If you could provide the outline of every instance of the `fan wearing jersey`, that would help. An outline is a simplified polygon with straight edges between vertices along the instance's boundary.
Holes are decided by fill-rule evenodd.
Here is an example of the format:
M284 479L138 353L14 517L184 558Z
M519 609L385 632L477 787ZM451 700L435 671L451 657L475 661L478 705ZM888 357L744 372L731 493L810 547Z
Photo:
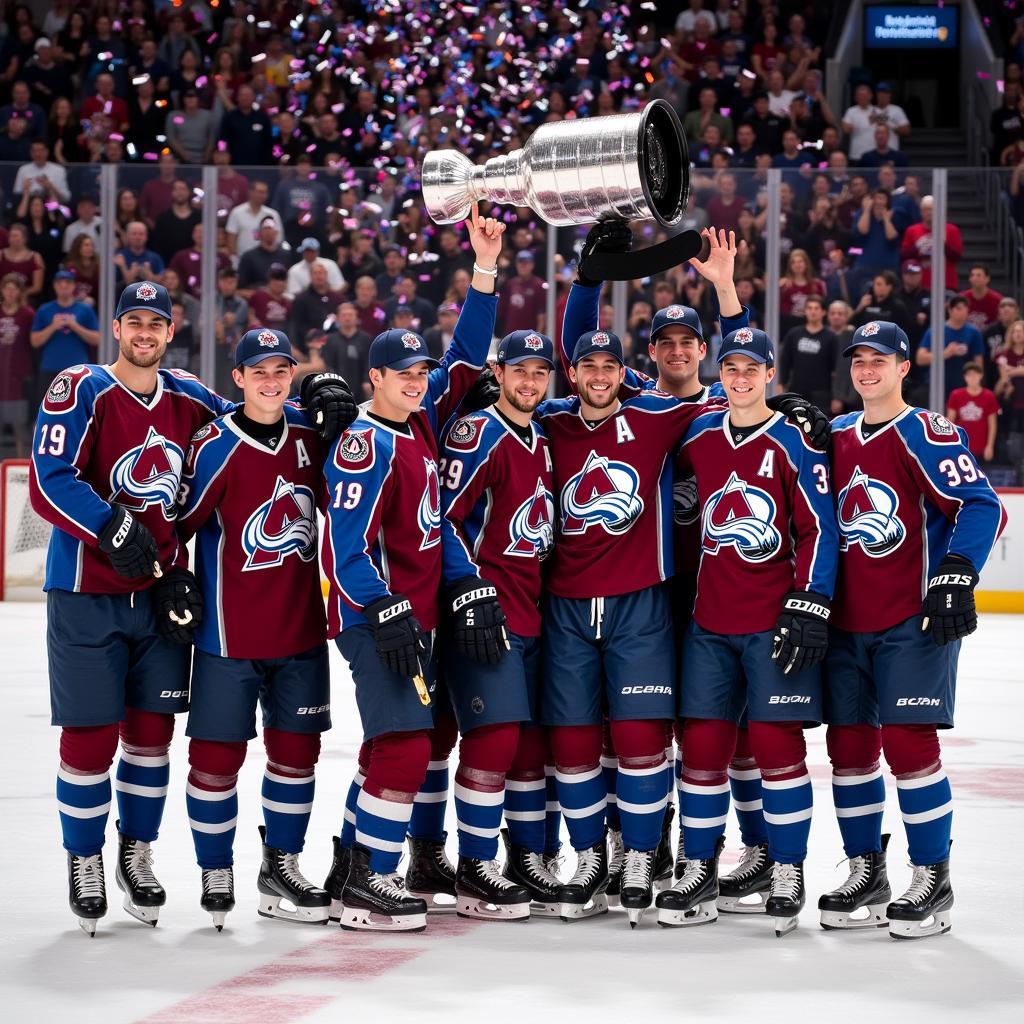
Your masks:
M804 902L803 869L811 816L811 786L805 763L804 726L821 722L820 664L828 641L826 628L835 575L838 541L825 456L811 447L801 430L768 408L764 391L774 375L774 347L765 332L745 327L724 338L718 359L729 408L702 413L689 428L678 456L683 469L695 473L701 510L702 549L694 614L683 645L678 712L683 724L680 802L686 859L681 878L658 896L659 923L676 926L706 923L717 919L718 867L729 800L728 766L735 750L737 724L745 706L748 710L750 746L761 775L769 858L774 862L765 911L775 919L777 935L792 930Z
M828 928L886 927L894 938L924 938L950 931L953 894L949 874L953 797L941 759L939 730L953 727L957 664L961 642L978 627L973 589L1007 518L1001 502L968 447L966 435L940 414L906 405L901 388L910 368L910 345L905 331L889 321L872 321L858 328L845 351L854 388L864 401L864 412L844 415L833 421L833 482L840 535L839 572L825 672L826 741L833 769L833 795L850 874L844 885L820 898L821 924ZM891 901L882 824L885 790L879 762L882 751L894 777L913 870L912 883L901 898Z
M364 738L359 773L351 789L344 828L335 845L336 858L326 888L339 899L342 927L375 930L409 930L425 928L427 901L407 890L397 869L415 798L437 753L431 737L442 692L435 684L434 630L438 624L442 558L438 434L478 377L492 339L496 304L494 281L504 225L491 218L482 219L473 207L470 240L476 256L472 286L457 323L452 344L440 362L429 357L424 339L412 330L392 329L375 337L368 357L374 398L333 447L323 467L330 495L321 558L329 581L328 630L352 669ZM497 601L486 597L450 609L456 620L468 611L495 617L494 634L499 633ZM413 681L433 694L435 708L422 704ZM446 759L454 741L454 733L442 755ZM443 857L443 833L436 848Z
M210 612L196 631L188 724L190 769L186 791L188 815L202 878L201 907L210 912L219 931L234 904L233 845L238 808L237 781L249 740L255 737L256 704L262 705L267 761L262 785L263 827L262 861L257 884L260 915L316 924L328 920L328 893L304 879L298 865L311 812L321 733L331 727L325 616L317 557L317 512L326 506L322 442L305 415L287 402L297 362L286 334L265 327L248 330L236 347L233 379L244 395L243 406L203 426L191 440L178 502L178 532L183 540L196 536L196 571L204 605ZM259 615L253 615L253 594L260 592Z

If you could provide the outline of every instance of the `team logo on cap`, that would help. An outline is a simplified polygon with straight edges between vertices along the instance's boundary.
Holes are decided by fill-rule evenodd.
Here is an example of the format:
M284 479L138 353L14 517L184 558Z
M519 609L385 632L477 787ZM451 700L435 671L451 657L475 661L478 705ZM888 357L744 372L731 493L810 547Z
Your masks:
M748 328L741 328L735 332L733 339L736 344L750 344L754 339L753 331Z
M880 323L872 321L864 325L861 329L861 335L864 337L869 337L878 334L880 329Z
M158 293L154 285L144 282L137 287L136 292L136 299L147 302L156 298Z
M116 461L110 475L111 500L135 511L141 511L150 506L160 505L166 520L175 519L175 505L184 459L184 451L150 427L145 441L127 452Z
M609 335L603 332L599 332L592 335L591 344L595 346L602 347L608 346L610 343Z
M517 557L531 557L535 555L543 561L551 552L554 542L553 524L554 518L554 507L552 495L545 487L542 479L538 478L534 494L520 505L511 518L509 525L510 544L505 549L505 554Z
M311 562L316 556L317 528L315 518L315 498L310 488L295 485L278 475L272 497L253 512L243 530L242 545L248 557L242 571L253 571L280 565L288 555L297 553L303 562Z
M278 343L278 339L275 334L268 330L264 330L259 333L258 338L259 345L263 347L275 347Z
M717 555L722 547L733 547L742 560L753 563L764 562L778 553L782 543L781 534L775 526L776 506L771 495L739 478L733 471L725 485L709 497L703 509L702 520L703 550L705 554Z
M685 317L685 311L684 307L677 305L672 305L665 309L664 314L667 319L679 319Z
M543 348L543 339L538 335L534 333L530 333L524 340L525 347L535 351Z
M582 470L569 479L560 494L562 532L566 534L584 534L590 527L599 527L614 535L625 533L639 517L645 505L639 495L639 474L634 467L624 462L610 460L591 451Z
M412 350L418 350L421 346L420 340L417 335L411 332L407 332L402 335L401 339L404 346Z
M884 482L871 478L857 466L854 470L849 482L840 492L837 499L837 516L840 533L840 548L844 551L859 544L866 555L874 559L886 556L901 545L906 535L906 529L897 514L899 502L896 492Z

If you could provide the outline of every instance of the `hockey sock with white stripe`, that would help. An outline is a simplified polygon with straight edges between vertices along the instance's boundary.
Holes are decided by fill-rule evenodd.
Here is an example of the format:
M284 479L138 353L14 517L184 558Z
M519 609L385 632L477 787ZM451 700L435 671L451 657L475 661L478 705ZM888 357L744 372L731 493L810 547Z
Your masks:
M939 762L917 773L896 776L898 800L907 836L911 864L922 866L939 863L948 859L953 810L951 789L945 770Z
M63 839L64 848L74 854L85 857L97 854L102 850L106 825L111 804L111 785L109 772L81 774L70 768L62 762L58 769L56 783L56 795Z
M754 846L767 842L767 828L763 816L761 776L753 757L735 758L729 763L728 774L733 805L738 820L742 841L745 846Z
M445 837L444 821L449 787L449 768L447 760L431 760L428 765L426 777L422 786L415 796L408 832L411 837L419 839L443 841Z
M238 814L237 779L246 754L246 742L219 742L192 738L189 747L190 770L186 785L186 806L198 864L205 870L230 867L233 863L233 846Z
M668 801L667 772L664 750L647 757L619 758L617 788L618 808L624 845L632 849L648 851L656 849L660 842L665 807Z

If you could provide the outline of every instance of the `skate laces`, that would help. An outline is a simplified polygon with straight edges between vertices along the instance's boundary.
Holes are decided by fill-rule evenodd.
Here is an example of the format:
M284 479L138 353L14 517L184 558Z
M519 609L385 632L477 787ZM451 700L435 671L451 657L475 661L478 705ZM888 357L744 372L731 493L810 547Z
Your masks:
M288 882L297 888L305 890L314 890L318 888L303 875L298 864L298 855L294 853L286 853L282 851L279 855L278 867Z
M802 882L800 869L797 865L776 863L773 869L770 894L774 896L792 899L798 899Z
M80 897L85 898L101 898L105 897L104 874L101 854L84 857L76 857L74 867L74 877L76 888Z
M454 879L456 871L453 865L447 855L444 844L438 844L434 849L434 858L437 866L441 873L450 879Z
M231 895L233 890L233 872L231 868L205 869L202 878L204 894L220 894Z
M933 867L927 866L911 865L913 869L912 881L908 889L900 899L914 903L924 902L931 894L935 879L935 872Z
M565 863L565 857L560 851L553 854L547 854L541 855L543 865L546 871L555 879L556 883L561 884L558 877Z
M403 878L397 871L389 874L377 874L371 873L368 880L369 886L381 895L394 900L404 900L409 898Z
M609 873L623 869L622 868L625 851L624 844L621 831L609 831Z
M707 877L706 861L686 859L684 863L683 873L679 880L671 888L684 893L697 888L704 883Z
M545 861L543 854L528 851L524 859L524 868L532 879L546 886L556 886L561 883Z
M153 851L149 843L138 841L133 841L126 850L127 858L126 870L140 886L159 886L152 867Z
M567 884L572 885L588 886L597 876L600 870L601 859L598 852L592 849L578 853L578 864L574 875Z
M764 847L760 845L744 846L740 862L726 877L733 881L741 881L758 873L764 865L765 855Z
M640 887L649 887L653 863L653 853L630 849L625 851L621 886Z
M846 881L836 890L836 894L847 895L852 895L865 886L869 878L870 873L867 859L861 855L849 859L849 875Z
M481 879L503 890L514 888L515 884L502 875L500 865L497 860L490 860L488 861L478 861L478 866L477 870Z

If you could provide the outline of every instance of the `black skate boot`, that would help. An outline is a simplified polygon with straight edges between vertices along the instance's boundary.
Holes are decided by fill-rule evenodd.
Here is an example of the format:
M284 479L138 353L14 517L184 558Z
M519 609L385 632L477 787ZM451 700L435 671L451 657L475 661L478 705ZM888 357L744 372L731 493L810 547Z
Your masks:
M506 851L506 862L503 874L510 881L525 888L531 896L530 916L557 917L560 911L555 892L561 883L557 877L547 868L545 855L533 852L526 848L512 844L507 831L503 828L502 835Z
M115 876L116 885L125 895L123 903L124 909L137 920L155 927L158 919L159 909L166 903L166 892L155 877L152 868L152 849L150 843L128 837L119 831L118 857Z
M640 851L625 847L623 867L621 878L620 905L626 909L631 928L635 928L642 918L644 911L650 907L653 901L653 874L657 851Z
M768 856L768 843L762 843L752 846L745 846L740 862L732 871L720 878L717 905L719 911L728 913L761 914L765 912L765 905L775 862Z
M67 856L69 888L69 905L78 919L79 925L90 937L94 937L98 920L106 915L107 909L103 860L102 853L86 857L80 856L69 852Z
M606 895L609 874L608 867L608 849L606 837L590 848L577 851L578 862L576 870L571 879L557 888L556 895L561 919L566 922L606 913L608 909L608 899Z
M891 891L886 872L886 848L890 835L882 835L882 852L870 852L849 859L849 876L842 886L819 897L818 908L821 912L820 923L822 928L828 930L886 927L888 923L886 913L887 906L891 899Z
M235 907L233 873L233 867L206 869L202 870L202 884L201 907L212 916L213 924L218 932L222 931L227 914Z
M798 922L798 916L806 901L803 872L803 861L793 864L775 863L772 871L771 882L765 907L765 913L773 918L776 936L781 937L796 929Z
M350 857L350 849L341 845L340 837L332 837L333 849L333 859L324 887L331 899L331 903L329 911L329 920L333 922L339 922L342 907L341 900L341 893L348 874Z
M671 803L666 806L663 819L660 843L658 847L653 869L655 888L659 890L666 888L672 883L674 866L672 844L673 825L675 814L675 808Z
M911 885L900 898L889 904L887 912L890 936L896 939L917 939L945 933L951 930L951 909L955 900L949 877L949 860L937 864L922 866L914 865Z
M608 862L608 884L606 888L607 901L609 906L618 907L620 903L621 878L624 860L624 845L621 830L608 830L608 845L609 849Z
M373 872L370 868L370 850L356 843L351 849L349 872L342 891L341 927L346 930L407 931L422 931L426 928L427 904L423 899L411 896L406 890L403 878L396 873L386 875Z
M678 882L682 877L686 868L686 859L684 837L681 827L678 834L678 841L672 876L672 882Z
M424 900L430 913L451 913L456 911L456 892L455 885L456 871L446 854L444 841L409 838L410 858L405 880L406 889L410 895Z
M457 914L462 917L490 920L529 920L531 894L526 887L515 884L501 874L497 861L489 861L460 857L456 874Z
M260 916L313 924L327 924L331 899L326 891L314 885L302 875L298 862L298 855L268 846L265 841L265 828L260 825L259 830L262 843L262 861L257 883L260 896L258 912Z
M719 893L718 876L718 863L724 844L724 837L718 837L713 858L685 860L681 877L669 888L662 891L657 897L658 923L666 927L678 927L713 923L718 917L716 902Z

